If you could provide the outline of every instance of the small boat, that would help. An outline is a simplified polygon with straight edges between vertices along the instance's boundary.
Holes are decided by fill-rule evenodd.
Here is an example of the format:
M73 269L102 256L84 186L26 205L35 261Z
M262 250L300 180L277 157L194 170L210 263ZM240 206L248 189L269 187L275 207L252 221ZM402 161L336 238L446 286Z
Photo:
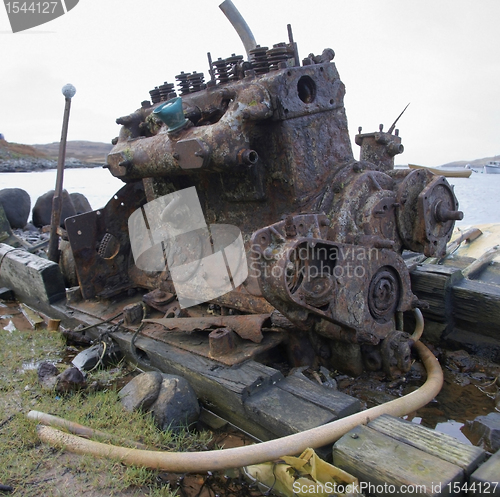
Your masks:
M500 161L490 161L489 163L484 166L484 172L487 174L500 174Z
M408 164L409 169L426 169L437 175L448 177L459 177L468 178L472 173L472 169L466 169L448 170L437 168L423 166L412 164ZM499 171L500 173L500 168Z

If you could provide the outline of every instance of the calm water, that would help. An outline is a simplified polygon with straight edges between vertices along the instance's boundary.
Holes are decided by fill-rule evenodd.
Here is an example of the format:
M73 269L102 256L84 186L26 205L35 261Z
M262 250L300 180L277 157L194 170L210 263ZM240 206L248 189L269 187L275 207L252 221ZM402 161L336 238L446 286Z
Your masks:
M479 173L473 173L469 178L448 178L449 183L455 186L455 193L459 201L459 207L464 213L464 219L457 224L461 227L475 224L500 222L500 175Z
M68 169L64 171L64 188L70 193L80 192L86 196L94 210L104 207L107 202L118 190L124 186L123 182L110 174L109 170L101 168L84 168L80 169ZM30 194L32 205L33 206L39 196L55 188L56 176L56 169L38 172L20 173L0 173L0 189L7 188L21 188L25 190Z
M474 173L468 178L448 178L449 183L455 186L455 191L460 204L460 208L465 214L464 220L456 224L462 227L482 223L500 222L500 175L491 175L480 173ZM102 208L113 195L125 184L113 176L107 169L97 168L90 169L69 169L64 172L64 186L70 193L79 192L85 194L94 210ZM55 169L41 172L21 173L0 173L0 189L17 187L25 189L31 195L32 207L39 196L55 187L56 173Z

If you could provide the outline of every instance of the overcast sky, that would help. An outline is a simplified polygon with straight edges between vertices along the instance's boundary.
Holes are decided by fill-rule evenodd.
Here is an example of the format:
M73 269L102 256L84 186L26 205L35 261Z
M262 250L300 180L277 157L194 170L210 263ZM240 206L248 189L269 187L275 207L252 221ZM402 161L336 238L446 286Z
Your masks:
M351 137L361 125L364 132L375 131L381 122L388 128L407 103L412 103L398 124L406 153L396 158L398 164L413 163L434 166L457 160L471 160L500 154L500 53L500 0L233 0L251 28L258 44L269 46L287 39L287 24L291 23L301 59L309 53L320 54L325 47L332 47L336 53L335 62L346 88L345 104ZM0 130L8 141L31 144L55 142L60 139L64 100L60 88L69 81L78 91L73 99L68 139L109 142L120 130L114 119L138 109L141 101L149 98L149 90L167 81L172 82L178 72L207 71L206 53L210 51L214 59L244 53L243 45L218 6L221 0L81 0L75 8L58 19L27 31L12 34L5 9L0 7Z

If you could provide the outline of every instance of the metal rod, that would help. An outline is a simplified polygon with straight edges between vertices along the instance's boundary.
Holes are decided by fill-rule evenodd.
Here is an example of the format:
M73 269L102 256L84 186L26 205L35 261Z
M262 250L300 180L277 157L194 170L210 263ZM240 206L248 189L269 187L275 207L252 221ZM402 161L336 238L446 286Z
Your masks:
M250 58L250 50L254 49L257 45L256 41L248 25L240 13L231 0L226 0L218 6L226 16L236 31L244 45L248 58Z
M62 90L65 97L65 106L59 151L57 169L56 182L52 205L50 233L48 252L48 259L59 264L60 251L59 253L59 237L57 231L60 224L62 207L62 201L63 181L65 160L67 136L71 104L71 99L77 91L72 85L65 85Z
M395 127L398 121L406 110L410 104L409 102L406 106L394 122L389 129L387 133L391 134Z

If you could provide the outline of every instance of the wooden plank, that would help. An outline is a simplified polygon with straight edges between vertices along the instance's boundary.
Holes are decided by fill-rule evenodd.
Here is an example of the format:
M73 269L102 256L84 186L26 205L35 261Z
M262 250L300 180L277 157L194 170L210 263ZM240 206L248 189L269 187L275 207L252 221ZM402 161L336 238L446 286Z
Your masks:
M365 492L381 497L407 494L411 484L411 495L417 496L451 496L449 484L453 485L454 482L462 483L466 480L463 470L457 466L378 432L365 426L359 426L342 437L335 445L333 451L333 464L356 477L366 485L372 485L372 487L365 486ZM368 491L374 487L379 487L374 491Z
M498 338L498 324L500 321L500 286L465 279L452 288L452 301L454 313L455 325L457 328L466 329L482 335L494 338Z
M500 496L500 449L484 464L472 474L469 484L469 494L487 496Z
M463 468L467 476L471 474L486 457L486 452L480 448L462 443L450 435L438 432L420 425L387 415L383 415L369 423L368 426L377 431L421 450L425 452Z
M151 368L157 368L163 372L182 376L190 383L199 399L207 408L260 440L269 440L277 435L250 419L244 407L244 399L256 394L281 380L284 376L278 371L256 362L250 361L238 366L228 367L209 359L186 352L170 345L147 338L139 337L135 343L138 349L149 358ZM127 359L134 363L135 361L130 352L131 333L115 332L113 337L119 344Z
M419 299L429 302L429 308L424 310L424 316L440 322L446 322L450 311L449 299L450 300L449 290L451 286L463 278L461 271L457 268L431 264L427 265L424 264L419 266L410 274L411 278L412 291L417 295Z
M278 387L298 397L306 400L333 413L336 418L341 418L358 412L361 408L360 401L350 396L314 382L307 378L296 375L292 375L277 384Z
M36 311L25 304L20 304L19 307L20 310L26 319L30 324L34 330L39 330L45 323L44 319L39 315Z
M266 427L276 435L276 437L280 437L306 430L333 421L337 418L331 411L324 409L294 395L276 386L268 389L260 393L249 398L245 402L245 408L249 418Z
M17 298L22 301L37 307L38 309L45 308L50 304L65 297L65 287L63 277L58 264L52 262L20 249L16 249L4 244L0 244L0 286L5 286L14 289Z

